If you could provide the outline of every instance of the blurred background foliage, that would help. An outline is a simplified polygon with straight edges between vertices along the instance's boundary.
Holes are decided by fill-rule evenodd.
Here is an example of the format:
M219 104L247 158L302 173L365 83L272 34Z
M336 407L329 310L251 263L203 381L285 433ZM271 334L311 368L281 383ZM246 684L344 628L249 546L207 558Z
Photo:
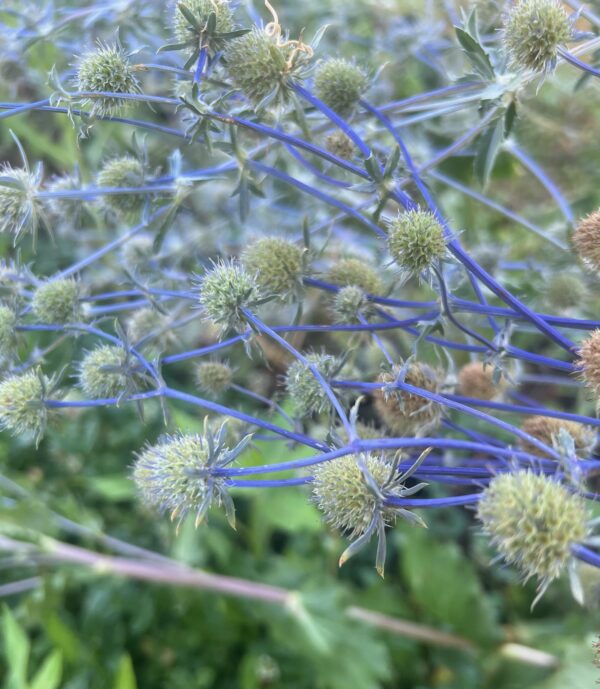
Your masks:
M390 554L384 581L373 570L371 550L356 557L351 566L339 571L336 562L343 543L322 528L318 513L298 489L237 491L238 531L231 531L220 513L212 514L210 528L195 529L187 521L176 536L173 525L143 510L135 500L129 473L132 453L163 430L159 409L148 407L144 425L129 406L118 409L70 412L35 451L30 442L0 434L0 458L6 499L0 503L2 531L16 523L47 535L95 547L93 539L66 535L47 510L133 544L156 551L203 570L283 587L298 592L298 608L233 598L198 589L131 580L97 568L60 566L15 555L0 562L0 583L32 578L32 590L7 596L0 623L4 650L0 673L5 689L310 689L590 689L599 675L592 665L592 638L598 630L598 609L582 610L571 598L566 581L552 587L532 612L533 585L522 586L514 572L488 566L493 554L479 538L470 513L459 509L429 515L429 530L416 530L402 524L390 533ZM454 41L445 3L402 0L282 0L277 7L285 25L311 33L324 22L330 25L320 52L350 55L373 70L389 60L385 82L394 84L396 99L438 87L441 77L419 53L419 41L430 51ZM551 173L579 215L600 206L600 170L593 152L600 134L598 87L589 83L579 90L570 68L563 67L535 93L527 94L521 103L514 136ZM47 176L78 167L85 182L108 155L131 149L131 128L99 123L90 138L80 140L67 116L36 112L9 121L32 161L43 160ZM505 261L526 260L542 249L539 239L462 194L446 188L439 196L455 227L466 228L461 239L475 254L498 244ZM0 59L0 101L29 101L47 94L46 76L53 65L67 70L70 45L59 32L52 39L31 43L25 63ZM492 176L494 198L547 227L558 219L544 192L509 152L501 152ZM430 626L469 641L469 648L448 648L374 627L347 614L347 606L358 606ZM125 41L143 30L164 28L166 14L123 1L121 13L107 13L106 35L113 33L118 20ZM460 114L431 121L415 132L411 145L418 151L421 137L448 144L460 127ZM511 288L528 303L543 306L545 277L532 272L515 273ZM46 275L73 260L73 246L43 243L36 269ZM280 442L257 443L251 461L262 464L303 453ZM474 185L472 153L446 161L440 170L455 179ZM219 195L210 201L202 186L191 200L196 223L221 212ZM545 667L518 659L511 644L522 644L553 655L559 666ZM108 237L98 218L91 217L83 241L94 247ZM0 126L0 159L17 162L7 123ZM174 425L199 431L201 416L175 408ZM164 161L173 142L149 135L152 158ZM36 496L14 503L7 478ZM206 165L207 153L200 146L185 152L191 164ZM29 3L43 30L44 13L41 2ZM166 113L145 109L145 118L165 122ZM237 240L234 219L223 228L231 243ZM3 21L11 22L9 0L0 9ZM183 381L191 373L184 363L175 370ZM7 254L9 238L0 237L0 250ZM84 2L64 2L64 6L92 6ZM600 588L591 571L589 586ZM484 19L491 3L481 3ZM59 355L68 360L68 346Z

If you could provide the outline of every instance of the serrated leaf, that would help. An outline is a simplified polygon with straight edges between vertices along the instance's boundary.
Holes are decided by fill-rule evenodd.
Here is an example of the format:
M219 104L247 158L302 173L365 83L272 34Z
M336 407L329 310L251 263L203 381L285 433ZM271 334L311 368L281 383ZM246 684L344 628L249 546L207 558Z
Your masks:
M479 42L469 33L465 30L459 27L455 27L456 36L463 49L472 65L480 76L487 80L495 80L495 75L494 71L488 55Z

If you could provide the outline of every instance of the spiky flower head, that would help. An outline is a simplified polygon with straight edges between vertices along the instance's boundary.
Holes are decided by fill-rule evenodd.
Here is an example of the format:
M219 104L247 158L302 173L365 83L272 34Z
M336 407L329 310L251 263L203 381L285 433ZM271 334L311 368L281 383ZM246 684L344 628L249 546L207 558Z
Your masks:
M31 234L35 242L38 225L43 218L41 202L38 197L38 192L41 179L41 167L32 173L27 167L15 168L8 164L3 164L0 168L0 232L13 234L15 246L23 234Z
M99 42L96 49L85 54L81 58L77 68L76 81L77 90L82 93L96 93L132 94L140 92L140 86L129 60L129 56L119 44L110 45ZM97 116L109 116L117 114L123 107L127 105L128 101L117 96L101 96L97 97L85 97L84 105L90 104L92 113Z
M390 498L416 493L424 484L406 490L404 483L413 470L403 474L398 471L397 464L380 455L365 453L323 462L315 467L312 484L312 499L322 513L326 523L346 535L353 543L345 550L340 559L340 566L366 545L372 536L377 532L378 542L376 566L379 573L383 577L385 557L385 528L393 524L399 515L414 523L424 526L422 520L413 513L385 502Z
M281 300L300 296L303 288L302 279L304 269L303 250L295 244L284 239L272 237L266 237L257 240L250 244L242 254L241 261L247 271L255 276L257 285L262 293L266 295L277 295Z
M587 386L593 390L596 396L600 396L600 329L596 329L583 341L579 350L579 358L576 362L576 366L581 370L581 375Z
M58 397L57 389L57 378L53 377L49 378L36 369L20 374L12 375L0 382L0 430L7 430L16 435L29 432L35 434L36 444L40 441L46 427L50 415L54 411L46 406L45 401L49 396Z
M551 71L555 66L559 47L571 39L572 29L567 13L559 0L518 0L510 9L504 21L504 41L512 65L517 68L526 68L536 72Z
M385 371L380 374L378 382L387 384L375 391L375 408L380 419L391 431L400 436L422 435L438 426L441 420L442 412L440 405L414 393L394 387L393 385L399 377L404 382L415 387L421 388L428 392L437 393L441 385L439 374L426 364L418 362L412 362L401 366L394 366L391 371Z
M561 271L553 274L546 284L545 301L554 308L562 310L566 310L578 307L583 303L586 295L586 291L584 285L578 276L570 273Z
M135 362L124 348L114 345L100 345L86 354L79 365L78 377L80 386L86 395L92 399L106 399L119 398L134 390L143 379Z
M81 190L81 180L75 175L67 174L53 177L47 187L47 191L56 195L45 198L45 203L54 223L56 223L66 228L72 227L78 223L81 212L82 205L80 199L69 197L67 193Z
M163 349L173 342L175 337L169 326L171 322L170 318L166 315L151 307L144 307L133 312L127 320L126 325L127 335L133 346L137 347L141 341L142 343L151 342L161 349Z
M266 3L274 19L263 28L255 28L243 36L227 42L225 58L229 75L234 85L239 88L258 111L270 104L283 104L287 102L290 90L294 84L301 83L313 54L313 48L299 40L291 40L283 33L276 14L272 7Z
M362 322L358 315L365 315L369 310L370 304L366 298L365 294L361 288L355 285L350 285L340 289L335 295L332 304L332 309L336 323L345 324L354 324Z
M105 189L140 187L145 183L145 177L143 165L138 159L128 155L124 155L108 161L103 165L97 177L97 186ZM103 201L106 206L116 212L125 216L132 216L138 213L142 209L144 202L144 195L132 192L108 194L103 195Z
M464 396L482 400L492 400L501 396L506 391L507 385L506 379L502 374L495 376L495 370L493 365L478 361L473 361L463 366L460 370L458 376L458 385L460 394Z
M227 432L225 423L214 435L205 419L203 434L179 434L162 436L156 445L148 445L136 457L132 474L141 498L147 505L169 515L180 523L189 513L196 514L196 527L205 520L208 511L212 504L223 505L230 525L235 529L235 509L224 478L214 474L216 469L224 468L238 457L250 441L250 436L246 436L231 450L225 445Z
M586 457L590 455L596 443L596 433L590 426L567 420L535 415L525 419L522 425L522 430L550 447L556 447L561 433L566 433L572 438L577 456ZM519 439L519 444L523 451L540 456L546 456L542 449L523 439Z
M231 33L234 28L233 12L229 0L181 0L175 3L173 15L173 31L175 39L178 44L188 44L193 49L207 48L212 53L216 53L224 47L226 41L219 35ZM209 18L214 14L214 27L209 26ZM194 21L190 21L190 14Z
M285 379L285 385L298 415L305 416L322 412L329 408L330 401L325 391L308 366L297 358L289 365ZM338 372L341 362L335 357L326 353L312 352L305 355L306 360L311 363L327 382L332 377Z
M238 263L231 261L224 261L215 264L202 277L199 283L199 300L208 319L225 331L232 329L240 331L245 328L246 320L243 310L249 309L259 301L259 291L254 276Z
M318 65L315 75L315 92L318 98L339 115L344 118L352 114L364 92L368 89L369 81L367 75L359 66L352 62L342 58L329 58Z
M0 304L0 362L11 355L15 344L16 336L17 315L13 309L4 304Z
M580 220L573 235L573 242L576 250L579 256L586 267L596 272L600 271L600 208Z
M446 256L446 240L442 226L431 212L415 209L401 213L390 222L388 232L388 247L393 260L405 273L410 275L419 274L427 270L437 263Z
M551 581L560 575L571 555L571 546L585 538L588 530L586 525L587 513L583 500L551 477L529 471L522 470L495 476L482 494L478 504L477 515L493 544L507 563L516 566L526 579L534 577L539 581L538 598L542 595Z
M384 287L383 282L375 269L368 263L360 259L352 257L347 257L336 261L326 274L325 278L329 282L337 286L344 287L354 285L360 287L365 293L375 295L381 295L384 291Z
M48 324L55 324L76 323L81 319L80 288L79 282L71 278L49 279L36 287L31 302L32 313L38 322Z
M146 269L148 263L154 254L154 242L152 237L146 234L137 234L126 242L123 246L120 252L120 257L123 263L129 270L142 271Z
M218 396L225 392L232 384L233 375L233 371L228 364L216 361L206 361L198 364L195 368L194 373L197 384L200 389L207 394L214 396Z
M326 137L325 142L325 149L339 158L346 160L350 160L354 156L356 148L355 145L349 137L343 132L338 131Z

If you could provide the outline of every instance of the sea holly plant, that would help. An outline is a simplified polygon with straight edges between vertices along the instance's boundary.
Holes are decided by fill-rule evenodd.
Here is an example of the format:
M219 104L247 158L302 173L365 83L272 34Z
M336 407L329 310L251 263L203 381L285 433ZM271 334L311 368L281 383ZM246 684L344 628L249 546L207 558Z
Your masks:
M545 0L477 4L478 11L456 12L452 3L431 3L436 21L450 31L419 31L393 7L362 8L368 30L351 35L332 20L336 3L256 5L218 0L178 0L163 11L134 0L128 3L97 2L76 10L71 3L47 3L47 33L34 30L20 11L0 26L0 69L21 67L16 92L0 100L0 122L17 133L3 138L0 194L0 427L19 448L30 440L52 449L79 419L104 418L99 408L113 408L137 446L132 471L119 464L119 476L139 497L139 520L158 530L164 512L185 536L188 520L205 530L213 507L234 526L234 495L241 524L248 516L246 500L259 490L296 497L307 511L318 511L325 525L350 541L338 562L370 560L383 577L387 534L400 521L410 526L389 542L401 562L403 542L446 513L462 555L478 554L474 568L496 556L525 580L536 581L535 602L565 573L579 602L590 602L581 568L599 569L598 511L600 463L596 449L600 387L600 331L596 285L600 259L600 197L589 157L590 99L600 20L580 4ZM567 92L578 105L566 115L554 106ZM160 542L178 543L173 531L161 531ZM563 114L569 143L558 134ZM19 36L30 36L13 60ZM36 238L43 223L53 232Z

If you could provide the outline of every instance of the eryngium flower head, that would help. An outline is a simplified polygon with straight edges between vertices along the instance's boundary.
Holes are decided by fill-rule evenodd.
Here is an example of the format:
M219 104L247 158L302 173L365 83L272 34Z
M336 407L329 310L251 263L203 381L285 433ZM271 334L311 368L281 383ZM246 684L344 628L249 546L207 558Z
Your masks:
M224 424L214 436L205 419L204 434L180 434L162 437L157 444L147 446L136 458L133 471L133 477L143 501L148 505L170 515L172 520L180 522L190 513L196 514L196 527L205 519L208 510L213 503L224 506L229 523L235 529L235 510L224 478L214 474L214 470L224 467L236 459L249 442L251 436L245 436L232 450L225 446L227 430Z
M11 308L3 304L0 304L0 362L11 355L15 344L16 334L17 315Z
M8 164L3 164L0 169L0 232L13 234L15 245L23 234L29 233L35 239L42 212L41 204L37 196L41 175L41 168L34 173L24 168L15 168Z
M49 280L41 284L36 288L31 301L32 312L38 322L48 324L55 324L76 323L81 319L80 294L80 287L78 282L71 278L58 278L60 279Z
M225 392L232 384L233 372L230 366L225 363L214 361L206 361L198 364L195 368L194 372L196 381L199 388L205 393L213 396L217 396Z
M330 269L325 277L327 281L337 286L344 287L354 285L360 287L365 293L375 295L381 295L384 291L384 286L382 281L376 270L369 264L357 258L350 257L338 260Z
M345 117L351 115L368 86L368 78L366 74L358 65L342 58L330 58L319 64L315 76L315 90L317 97L340 116Z
M81 189L81 181L77 176L65 174L60 176L55 176L47 186L47 191L57 195L46 197L45 202L46 207L52 217L52 222L62 226L66 229L72 227L78 223L81 212L81 200L60 195L65 192L72 192Z
M580 358L575 363L581 370L581 375L587 386L595 392L596 396L600 396L600 328L592 332L582 343L578 353Z
M559 576L570 556L571 546L585 538L587 533L585 504L580 497L570 492L553 478L523 470L512 473L502 474L493 478L487 489L483 491L477 510L477 516L482 523L485 531L506 562L516 566L526 579L537 577L539 584L539 596L543 594L549 583Z
M443 228L439 222L431 212L417 209L401 213L390 223L388 231L388 246L391 256L399 267L407 274L419 274L440 261L446 254L446 241Z
M119 346L113 345L100 345L87 353L79 365L79 384L86 395L92 399L119 398L131 389L135 375L126 350Z
M325 391L308 366L299 360L294 360L290 365L286 373L285 384L297 414L302 417L315 413L320 413L329 408L330 401ZM305 355L306 359L312 364L327 382L340 368L340 361L332 355L321 353L313 352Z
M520 0L512 6L505 19L504 26L504 40L512 65L518 68L524 67L537 72L546 71L554 68L559 47L570 40L572 33L572 28L566 11L558 0Z
M43 376L39 370L31 370L24 373L12 375L0 382L0 430L9 430L15 435L31 432L35 435L36 443L40 440L46 427L49 415L52 410L48 409L44 402L48 394L55 389L56 379Z
M177 44L189 43L192 49L200 46L208 48L213 53L217 52L224 47L225 41L218 37L218 34L226 34L234 30L233 14L229 0L182 0L175 4L173 15L173 31ZM214 12L215 20L214 32L217 36L208 35L207 28L209 18ZM196 20L198 25L194 26L180 9L180 6L186 7ZM204 30L198 30L199 25Z
M361 288L355 285L350 285L340 289L335 295L332 304L332 309L336 323L345 324L354 324L362 322L358 315L365 316L369 310L370 305L364 293Z
M600 208L580 220L573 235L573 241L575 248L583 263L590 269L596 271L600 271Z
M274 32L256 28L242 37L227 42L225 57L229 75L234 85L241 90L256 109L260 109L271 103L278 104L287 102L290 88L301 81L312 56L312 49L299 41L288 40L280 35L280 28Z
M507 382L503 374L496 380L494 380L494 366L478 361L472 361L461 368L458 375L458 385L460 394L464 396L482 400L492 400L502 395L505 391L507 387Z
M588 457L596 444L596 432L590 426L567 420L535 415L525 419L522 425L522 430L537 439L552 447L556 446L561 431L570 434L578 457ZM519 444L522 450L531 454L542 456L547 456L541 449L523 439L519 439Z
M129 61L129 55L118 45L108 45L99 43L97 49L83 55L77 68L76 81L77 90L82 93L115 93L132 94L140 91L140 87L134 71ZM92 113L98 116L115 115L127 104L127 100L114 96L85 98L84 103L90 104Z
M283 239L271 237L266 237L253 242L244 252L241 259L245 268L255 276L257 285L264 295L275 295L282 299L301 295L302 289L302 278L304 265L302 249L295 244Z
M566 310L578 307L583 303L586 295L585 287L580 278L573 274L566 272L559 272L552 275L546 284L545 301L549 306L555 309Z
M139 187L144 184L145 178L143 165L139 160L129 155L125 155L108 161L103 165L97 177L97 185L101 188L122 188ZM116 212L128 216L134 215L140 211L144 203L144 195L133 192L109 194L103 195L103 201L106 206Z
M216 263L201 279L199 285L199 300L209 320L226 331L230 329L243 330L246 322L243 310L248 309L259 300L259 291L254 276L238 264L230 261Z
M162 350L175 340L175 335L170 329L171 322L168 316L151 307L145 307L135 311L126 321L127 335L132 345L136 348L142 340L144 344L150 341Z
M440 405L416 394L399 389L390 389L383 387L375 390L375 408L382 422L394 433L402 436L421 435L437 427L441 421L442 411ZM441 382L437 373L427 365L419 362L413 362L404 370L404 382L410 385L421 388L428 392L438 392ZM397 379L402 370L400 366L395 366L391 371L381 373L377 381L392 385Z
M349 137L345 133L338 131L326 137L325 142L325 146L326 150L342 159L349 160L354 156L355 150L355 145Z

